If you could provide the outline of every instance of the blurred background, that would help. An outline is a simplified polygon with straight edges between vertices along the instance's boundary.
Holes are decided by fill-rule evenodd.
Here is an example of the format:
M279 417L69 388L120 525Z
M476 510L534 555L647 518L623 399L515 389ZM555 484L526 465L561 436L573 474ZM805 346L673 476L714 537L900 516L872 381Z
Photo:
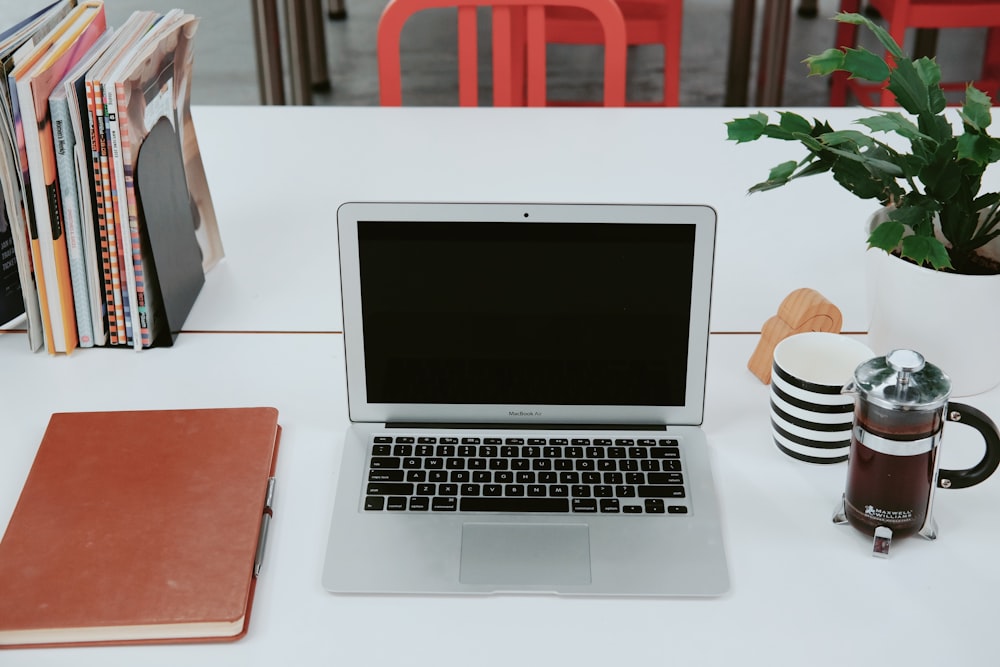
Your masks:
M167 0L105 0L110 25L119 26L132 11L140 9L163 11L179 7L202 17L196 42L193 103L203 105L252 105L262 103L256 66L251 0L209 0L186 6ZM322 14L330 90L312 92L313 105L378 105L378 89L375 39L379 16L388 0L344 0L347 19L335 21ZM684 7L680 101L682 106L720 106L724 104L732 6L732 0L685 0ZM455 15L446 11L418 15L404 28L402 51L406 105L456 105ZM830 19L838 9L840 0L818 0L817 18L801 18L796 11L801 0L793 0L782 106L825 106L828 98L826 78L808 78L802 59L834 45L834 24ZM588 46L551 45L549 53L550 95L578 98L600 94L600 51ZM982 30L948 30L940 33L936 52L946 78L969 79L977 76L984 38ZM662 76L662 56L657 46L630 47L628 66L630 99L658 99ZM5 28L48 4L52 0L5 0L0 3L0 27ZM751 60L750 101L752 105L763 0L758 0L754 54Z

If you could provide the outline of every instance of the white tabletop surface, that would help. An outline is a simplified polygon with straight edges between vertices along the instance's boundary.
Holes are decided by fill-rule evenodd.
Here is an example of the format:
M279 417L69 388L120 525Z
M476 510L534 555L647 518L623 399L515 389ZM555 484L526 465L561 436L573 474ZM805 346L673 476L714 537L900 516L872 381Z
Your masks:
M228 256L212 273L175 347L145 351L80 350L67 358L28 353L24 333L0 334L0 356L8 386L0 405L4 426L0 483L0 531L6 526L50 414L57 411L273 405L284 428L279 460L275 520L247 638L231 644L0 651L0 665L505 665L698 665L991 664L1000 586L1000 477L965 490L940 491L934 504L941 535L935 543L913 538L897 542L889 560L872 558L867 537L829 521L844 484L846 465L818 466L789 459L771 444L767 388L745 369L758 335L712 335L705 420L721 504L733 590L719 599L575 599L550 596L442 597L340 596L325 593L319 581L346 419L342 342L340 330L334 210L347 199L694 201L714 204L720 215L713 325L715 331L756 331L791 289L814 286L843 309L847 330L864 330L860 219L871 209L819 179L749 198L743 193L773 165L799 152L727 144L723 122L741 110L509 110L246 108L197 108L195 116ZM969 428L949 424L942 449L944 467L968 467L980 454ZM962 400L1000 418L1000 390ZM823 112L824 116L854 118L858 110ZM790 256L832 229L812 251Z
M802 148L773 140L741 145L726 140L726 121L757 109L707 108L645 109L510 109L303 107L197 107L194 116L227 256L209 279L185 326L192 330L340 331L335 223L337 206L348 200L445 200L532 202L706 203L718 210L719 223L712 329L726 332L757 331L790 291L800 286L817 289L844 312L844 331L866 331L862 261L865 218L878 207L874 201L861 201L839 188L828 174L805 179L775 191L747 196L747 190L779 163L804 157ZM799 109L807 118L820 117L843 129L865 112L849 109Z
M83 351L68 359L28 354L23 334L0 335L0 353L7 377L18 378L19 390L4 398L4 465L0 466L0 530L5 528L51 411L269 405L277 406L284 430L278 464L275 519L248 635L232 644L0 651L0 665L189 666L254 665L669 665L846 665L885 659L895 665L990 664L1000 584L1000 529L994 509L1000 505L1000 478L969 489L939 492L935 507L941 537L933 543L915 537L895 543L889 560L870 557L870 540L829 520L844 483L846 465L814 466L784 456L771 444L767 411L768 389L744 368L758 337L749 334L712 336L705 424L719 491L733 589L718 599L586 599L545 596L453 597L340 596L326 593L319 582L346 417L340 334L182 334L173 348L145 352ZM942 448L945 466L970 465L977 452L964 428L949 424ZM995 415L1000 414L1000 391L967 401ZM149 379L146 389L126 389L122 376Z

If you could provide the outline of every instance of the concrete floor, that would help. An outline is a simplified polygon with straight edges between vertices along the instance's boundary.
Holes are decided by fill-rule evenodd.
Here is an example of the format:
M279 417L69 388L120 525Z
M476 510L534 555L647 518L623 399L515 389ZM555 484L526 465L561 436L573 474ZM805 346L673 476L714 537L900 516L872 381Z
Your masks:
M193 104L259 104L250 0L211 0L186 8L202 17L196 42ZM387 0L346 0L349 17L343 22L326 21L327 54L332 86L331 92L313 95L315 105L378 105L375 47L377 20ZM685 106L719 106L723 104L730 22L731 0L686 0L681 80L681 104ZM455 105L454 15L440 14L416 18L403 31L404 104ZM792 14L783 106L821 106L827 103L826 79L807 77L802 58L833 46L834 24L828 19L838 8L839 0L819 0L819 19L804 19ZM550 97L596 98L600 96L600 53L589 47L552 46L550 52ZM973 78L978 74L977 65L981 57L982 32L961 30L941 34L938 53L947 78ZM629 57L629 99L658 99L662 57L658 47L631 47ZM109 22L116 27L135 9L167 10L179 6L174 0L106 0ZM6 27L52 0L1 0L0 5L0 26Z

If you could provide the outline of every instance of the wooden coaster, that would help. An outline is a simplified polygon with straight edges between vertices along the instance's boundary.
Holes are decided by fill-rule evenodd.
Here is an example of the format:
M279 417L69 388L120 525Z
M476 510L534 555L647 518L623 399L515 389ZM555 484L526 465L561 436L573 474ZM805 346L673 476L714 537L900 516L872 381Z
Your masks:
M748 369L765 384L770 384L774 349L781 340L798 333L816 331L840 333L842 325L842 314L838 308L818 292L810 288L800 288L790 293L780 304L777 314L768 319L763 325L759 342L747 365Z

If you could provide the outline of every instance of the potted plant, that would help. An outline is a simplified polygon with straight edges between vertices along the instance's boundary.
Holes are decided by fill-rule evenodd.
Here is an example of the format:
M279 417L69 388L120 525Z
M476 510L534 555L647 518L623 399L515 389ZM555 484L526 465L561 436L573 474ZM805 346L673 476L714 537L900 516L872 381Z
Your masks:
M728 139L741 143L765 137L799 143L808 151L802 160L785 162L771 169L767 179L750 188L751 193L773 189L802 177L829 172L836 182L858 197L877 201L882 206L869 221L870 270L871 346L882 355L892 347L913 347L952 376L957 394L977 393L1000 383L1000 352L995 343L1000 323L1000 192L981 192L983 174L989 165L1000 160L1000 141L987 133L992 120L990 97L971 85L966 88L963 106L956 112L961 124L960 134L946 115L947 105L938 64L929 58L910 59L887 31L860 14L838 14L835 19L867 27L887 50L887 59L863 48L830 49L806 59L810 74L827 75L837 71L874 83L885 83L903 112L889 108L855 122L863 129L834 130L826 121L812 121L790 111L781 112L775 124L763 112L728 122ZM962 324L960 312L948 313L942 309L954 306L973 318ZM969 339L981 339L985 349L973 350ZM902 285L887 283L897 273ZM978 296L978 289L994 290Z

